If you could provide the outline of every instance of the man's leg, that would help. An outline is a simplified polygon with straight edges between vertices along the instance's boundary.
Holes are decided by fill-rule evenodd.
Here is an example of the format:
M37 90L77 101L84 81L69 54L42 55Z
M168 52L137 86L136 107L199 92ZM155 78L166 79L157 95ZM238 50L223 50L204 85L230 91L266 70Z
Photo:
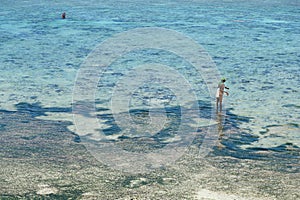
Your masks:
M219 100L220 108L220 112L222 112L222 97L220 97Z

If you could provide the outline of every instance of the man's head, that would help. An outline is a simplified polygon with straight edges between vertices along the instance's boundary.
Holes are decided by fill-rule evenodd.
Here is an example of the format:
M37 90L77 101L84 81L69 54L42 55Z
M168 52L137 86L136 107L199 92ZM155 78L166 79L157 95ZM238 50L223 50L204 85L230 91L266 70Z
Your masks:
M221 80L222 82L226 82L226 78L222 78Z

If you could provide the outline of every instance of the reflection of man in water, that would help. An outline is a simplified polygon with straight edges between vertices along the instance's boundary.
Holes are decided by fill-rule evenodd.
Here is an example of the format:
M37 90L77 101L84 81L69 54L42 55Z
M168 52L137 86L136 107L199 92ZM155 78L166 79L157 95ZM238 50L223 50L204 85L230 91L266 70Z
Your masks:
M225 89L229 89L229 88L225 86L226 79L224 78L222 78L220 83L218 84L218 88L216 94L216 109L218 112L218 107L220 107L220 113L222 110L222 104L223 96L224 92L228 97L229 93L225 91Z
M217 114L216 118L218 129L218 141L217 145L219 149L221 149L225 146L221 143L222 139L223 135L224 137L223 128L224 128L223 125L223 115L221 114Z

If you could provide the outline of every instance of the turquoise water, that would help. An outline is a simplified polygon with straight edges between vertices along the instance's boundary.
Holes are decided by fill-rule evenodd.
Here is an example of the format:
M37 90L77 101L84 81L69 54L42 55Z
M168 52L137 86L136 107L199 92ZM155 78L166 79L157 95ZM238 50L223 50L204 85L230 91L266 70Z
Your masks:
M78 70L88 55L97 45L116 34L135 28L148 27L159 27L175 30L189 37L200 44L207 51L214 61L221 75L227 78L230 94L225 100L225 138L221 142L226 148L218 154L250 158L250 154L237 155L239 151L248 152L257 152L266 151L281 155L292 152L291 158L299 159L300 135L299 121L300 117L300 66L300 20L299 16L300 8L299 1L277 1L160 1L74 1L45 3L40 1L2 1L0 9L0 97L0 109L8 111L27 109L31 112L47 112L43 119L66 120L72 121L71 113L73 88ZM99 91L96 95L100 108L107 108L106 104L100 101L106 101L114 82L128 70L127 66L156 61L172 66L196 85L201 83L201 77L195 76L187 63L172 57L165 58L163 53L157 52L146 51L130 54L114 64L117 73L109 73L99 84ZM213 101L201 85L196 91L200 93L198 97L206 103ZM67 12L67 17L64 21L60 17L62 12ZM167 92L166 99L172 102L172 94ZM110 126L103 122L103 126L106 130ZM233 127L238 129L233 135ZM135 104L142 104L138 99ZM152 96L158 94L151 91ZM164 95L158 97L163 100ZM205 108L210 108L209 104Z

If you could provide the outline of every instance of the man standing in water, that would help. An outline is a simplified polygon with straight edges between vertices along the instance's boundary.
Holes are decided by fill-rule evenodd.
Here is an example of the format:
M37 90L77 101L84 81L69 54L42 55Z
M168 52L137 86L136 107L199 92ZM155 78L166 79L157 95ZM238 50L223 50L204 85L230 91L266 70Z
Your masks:
M66 18L66 13L64 11L61 16L63 20L64 19Z
M228 89L229 89L229 88L225 86L226 79L224 78L222 78L220 83L218 84L218 88L216 94L216 109L218 112L218 106L220 109L220 113L222 110L222 104L223 96L224 92L228 97L229 93L223 90Z

